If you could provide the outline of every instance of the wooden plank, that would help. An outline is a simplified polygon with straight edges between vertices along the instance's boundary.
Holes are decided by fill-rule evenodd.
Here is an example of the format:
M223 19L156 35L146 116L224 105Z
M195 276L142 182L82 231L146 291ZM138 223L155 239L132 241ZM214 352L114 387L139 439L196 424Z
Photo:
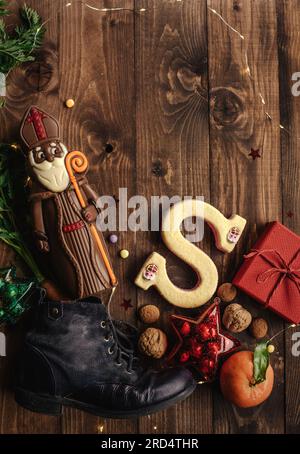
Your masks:
M123 2L124 7L122 11L97 12L77 2L66 8L64 2L58 1L45 3L42 9L37 1L28 2L31 6L39 8L44 19L48 20L46 41L37 63L27 65L12 75L8 92L8 101L7 108L1 112L1 137L9 141L18 137L18 130L21 117L29 104L36 103L56 115L60 122L65 139L70 149L79 148L87 152L90 163L90 179L100 194L116 194L119 187L127 186L129 195L135 191L132 170L134 166L134 148L131 143L134 132L134 104L127 102L134 97L133 74L133 25L132 0ZM107 421L75 410L65 409L61 425L64 433L135 432L137 427L134 421L129 422ZM117 256L117 246L111 248L116 273L122 277L112 308L113 316L125 319L134 320L134 312L125 313L120 306L123 298L130 298L135 306L135 288L125 279L134 259L134 252L125 265ZM9 413L20 412L18 425L14 430L21 432L27 431L56 432L61 430L59 419L44 417L32 414L24 416L24 411L14 407L10 410L7 405L2 407L5 414L1 420L11 421ZM88 5L99 8L114 8L120 6L118 1L101 2L91 0ZM133 235L120 236L119 245L133 251ZM76 103L72 110L67 110L64 106L64 100L70 97L74 98Z
M290 228L299 233L298 195L295 183L299 178L297 98L291 95L291 75L299 70L299 6L297 1L229 0L188 0L181 2L170 0L125 0L120 11L96 12L79 4L61 10L65 2L58 0L40 3L36 0L28 0L29 5L37 8L45 19L51 19L47 24L46 43L36 62L14 72L10 75L6 108L0 111L0 140L13 141L18 137L19 121L29 103L36 103L58 115L70 148L81 148L87 152L91 163L90 178L100 194L118 194L118 187L128 187L128 197L136 193L144 194L149 201L151 195L202 195L226 215L237 212L248 219L248 226L236 252L228 256L216 252L210 232L207 228L201 247L213 257L219 269L220 280L226 281L232 278L244 252L248 250L261 232L266 221L280 219ZM287 333L284 344L282 335L275 342L277 353L271 358L277 375L273 395L265 404L253 410L241 411L224 402L217 386L206 385L199 388L189 400L164 412L134 421L104 420L76 410L66 409L62 418L34 414L15 405L11 389L12 374L26 327L25 321L14 329L7 330L8 356L0 359L0 433L137 433L265 433L283 433L299 433L299 393L297 360L291 355L292 332ZM131 282L147 254L156 249L167 257L169 270L175 284L192 287L194 278L187 267L181 263L162 245L158 233L119 232L119 246L109 246L120 283L112 305L113 316L135 323L136 290ZM263 315L270 324L270 335L274 334L284 325L277 317L242 294L237 299L255 315ZM143 292L138 289L138 306L152 302L159 305L163 314L160 326L166 330L168 315L175 310L160 298L155 291ZM13 252L0 245L0 263L3 267L15 259ZM120 7L119 1L90 0L88 4L100 8ZM226 21L244 36L244 41L208 8L218 11ZM118 259L118 249L124 247L130 251L130 258L125 262ZM62 104L69 96L76 100L75 108L69 112ZM262 150L262 157L253 161L248 155L251 148ZM280 87L281 121L279 117L278 81L277 77L278 59L280 64ZM207 92L210 88L210 139L208 133ZM282 131L280 152L279 121L290 130L290 136ZM253 348L253 341L246 333L242 337L245 347ZM133 308L126 311L121 305L123 298L130 299ZM252 78L247 77L246 51ZM265 121L264 110L270 113L273 121ZM16 8L23 3L17 0L12 7ZM20 272L27 272L18 260ZM286 422L284 418L284 399L286 403ZM278 25L278 58L277 53L277 19ZM262 105L260 93L267 103ZM284 363L284 345L287 359ZM137 103L135 107L135 82Z
M227 256L218 253L214 255L224 281L231 279L241 259L242 254L249 249L267 221L281 220L281 205L279 119L278 83L277 72L278 65L277 52L276 6L274 1L256 1L208 0L208 44L209 66L210 108L210 125L211 199L213 204L228 216L235 212L243 216L249 221L236 252ZM281 336L276 344L281 357L271 358L275 364L276 382L272 395L263 405L253 410L245 411L238 410L225 402L218 392L214 393L214 432L219 433L282 433L284 429L284 389L283 364L284 346ZM238 300L250 309L252 313L262 315L268 319L270 326L269 334L275 334L282 326L280 319L243 295L239 295ZM260 150L263 156L253 161L249 155L251 148ZM226 22L244 36L244 40L220 19L211 9L219 13ZM244 339L246 347L251 345L251 340L245 333ZM272 121L266 120L265 109L271 115ZM262 103L260 92L266 104ZM251 71L249 77L248 63Z
M39 52L38 62L33 65L26 65L12 72L8 79L6 107L0 111L0 133L1 141L7 142L19 140L19 132L20 122L26 108L32 103L38 102L49 94L48 89L53 89L51 107L55 109L57 92L55 88L57 80L57 74L55 62L52 58L56 53L51 47L47 50ZM20 407L15 403L12 390L13 374L16 366L17 356L22 347L22 341L26 323L19 323L15 329L7 328L7 358L0 358L0 380L1 384L0 399L0 433L61 433L61 418L51 417L32 413ZM26 272L24 265L8 248L0 244L1 266L6 266L12 262L18 264L19 272ZM57 1L47 2L42 9L39 0L33 0L27 3L38 10L42 17L52 17L56 15ZM43 87L44 93L40 93L39 74L46 68L51 69L52 76L50 84ZM57 29L55 21L50 21L47 27L46 42L52 42L55 48ZM16 13L18 9L24 2L16 1L8 6Z
M119 187L127 187L129 197L135 193L135 182L133 176L135 165L135 153L133 140L134 134L134 105L131 101L134 97L134 53L133 36L134 28L133 1L129 0L122 2L123 11L109 11L110 8L117 8L121 4L116 0L107 2L94 0L88 4L97 8L108 8L106 12L95 11L82 5L76 5L64 10L60 15L60 39L59 58L61 79L59 93L60 101L73 96L77 103L71 113L65 110L61 111L61 117L72 147L80 147L88 154L90 165L90 179L100 195L118 195ZM134 260L134 234L125 232L119 235L118 245L110 246L115 271L119 279L119 285L111 305L112 315L116 318L120 318L133 322L135 318L134 309L125 312L121 304L124 298L131 299L131 304L135 308L135 288L127 279ZM105 420L66 408L63 429L64 433L93 433L97 432L112 433L133 433L137 430L135 421ZM125 264L118 256L119 248L127 248L132 254Z
M206 5L204 1L190 0L183 2L176 2L168 0L144 0L135 3L146 12L136 15L136 31L135 36L136 64L137 116L136 126L137 148L137 192L146 196L149 203L151 195L178 195L203 196L209 200L209 167L208 144L207 99L207 54L206 31ZM141 433L207 433L212 432L211 388L203 386L197 390L191 398L177 406L161 413L140 419L139 429ZM167 258L169 274L175 283L184 287L192 286L194 279L189 269L164 247L157 232L139 232L137 243L137 266L141 266L147 255L154 250L159 251ZM139 306L152 302L159 305L163 316L160 325L164 330L168 326L168 315L175 309L160 298L156 291L143 292L139 290L138 299ZM201 246L209 253L209 236L207 235Z
M292 81L292 74L299 72L300 64L299 50L300 46L299 30L300 24L300 6L298 1L291 1L277 2L278 32L278 45L280 76L281 121L283 125L290 132L282 131L281 140L282 166L283 200L283 221L286 226L300 235L300 222L299 205L300 197L297 183L300 175L299 140L300 132L300 121L299 98L293 95L291 88L296 81ZM286 388L286 433L300 433L300 411L299 407L300 395L300 388L299 381L300 367L299 358L292 355L292 347L295 342L292 338L293 333L299 332L299 327L286 332L286 351L285 366Z

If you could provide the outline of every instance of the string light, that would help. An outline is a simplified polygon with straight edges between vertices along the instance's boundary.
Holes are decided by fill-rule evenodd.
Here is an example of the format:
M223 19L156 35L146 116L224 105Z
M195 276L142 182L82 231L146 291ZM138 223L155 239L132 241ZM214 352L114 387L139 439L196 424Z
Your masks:
M288 327L281 330L269 339L268 344L275 338L281 334L287 331L292 328L294 328L300 325L295 324L292 324L288 326Z
M259 91L259 95L263 104L265 105L266 104L264 99L261 93Z
M97 432L99 433L103 433L104 431L104 425L99 425L97 428Z
M102 417L99 421L99 423L96 428L97 429L97 433L100 434L104 432L105 430L105 419L102 419Z
M207 8L220 19L231 31L235 33L239 36L241 40L245 41L245 37L236 29L229 24L223 17L223 16L214 9L210 7ZM252 81L255 80L252 78L251 71L250 67L248 63L248 55L246 50L244 54L245 62L246 62L245 69L241 72L247 74ZM281 124L278 124L279 128L284 131L289 135L290 135L290 131ZM259 91L258 95L260 98L263 105L266 105L264 98L260 92ZM270 114L266 111L265 112L266 118L272 121L272 118ZM263 138L263 142L264 144L264 140Z
M91 10L103 13L112 12L127 11L135 13L143 13L147 11L146 8L140 8L139 10L126 8L122 7L102 8L98 8L87 3L82 0L72 0L63 5L59 11L60 13L63 9L71 7L72 5L79 4ZM240 33L240 32L227 22L221 14L213 8L208 6L208 10L213 14L218 17L227 28L238 36L245 43L245 36ZM245 64L245 68L241 72L248 75L248 76L252 81L254 80L251 74L251 70L248 61L248 55L246 50L244 54ZM37 31L34 40L34 43L40 30L44 26L50 21L51 21L53 17L50 17L49 19L43 22ZM278 124L279 128L284 131L288 134L291 132L281 124ZM266 105L265 99L259 91L258 95L263 105ZM269 112L265 111L266 118L271 121L273 120ZM198 92L200 96L208 102L208 99L206 98ZM182 0L177 0L178 3L182 3ZM9 73L5 76L7 77ZM297 136L297 140L299 139Z
M81 0L72 0L72 1L65 4L62 8L63 10L65 7L69 7L75 4L80 4L85 7L91 10L99 12L114 12L121 11L140 12L145 12L147 8L140 8L139 10L121 7L102 8L98 8L89 4L90 3L85 2Z
M235 33L243 40L245 40L245 37L237 30L230 25L216 10L210 7L207 8L214 14L217 15L222 22L230 29Z

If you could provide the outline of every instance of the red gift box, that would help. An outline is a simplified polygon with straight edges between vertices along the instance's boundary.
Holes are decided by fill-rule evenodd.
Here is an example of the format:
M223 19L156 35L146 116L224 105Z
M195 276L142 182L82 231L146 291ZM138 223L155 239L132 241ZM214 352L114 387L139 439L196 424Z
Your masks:
M233 284L256 300L272 310L285 319L297 325L300 321L300 237L291 231L280 223L275 221L268 224L264 232L247 255L242 265L233 280Z

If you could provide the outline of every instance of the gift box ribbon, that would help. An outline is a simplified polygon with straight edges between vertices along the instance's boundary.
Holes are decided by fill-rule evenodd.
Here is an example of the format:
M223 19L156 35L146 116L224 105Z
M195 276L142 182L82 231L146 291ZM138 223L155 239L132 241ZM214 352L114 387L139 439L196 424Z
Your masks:
M287 262L277 250L273 249L268 249L260 250L252 249L248 254L244 255L245 260L257 257L261 257L271 266L266 270L258 274L256 281L259 283L264 283L277 274L279 275L279 279L274 287L270 293L266 302L266 306L268 306L274 294L278 288L284 281L288 277L296 286L300 295L300 268L293 268L293 264L297 258L300 253L300 248L296 253L288 264ZM279 263L276 263L275 257L279 258Z

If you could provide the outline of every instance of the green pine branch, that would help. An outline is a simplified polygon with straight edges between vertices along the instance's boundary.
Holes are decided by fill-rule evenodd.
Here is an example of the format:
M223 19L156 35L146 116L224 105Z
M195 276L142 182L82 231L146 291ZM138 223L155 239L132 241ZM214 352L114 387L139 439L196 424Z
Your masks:
M7 74L10 70L23 63L35 60L32 54L35 49L41 46L45 31L41 18L36 11L24 4L23 8L20 11L20 15L22 23L20 26L17 26L12 34L7 34L5 23L3 19L0 19L0 72ZM6 8L6 0L0 0L0 16L6 16L10 13Z
M9 12L6 8L7 4L6 0L0 0L0 16L4 16L9 14Z
M33 256L28 248L25 240L27 220L26 217L27 213L25 201L26 195L24 184L26 177L25 165L22 156L13 148L7 144L0 143L0 239L15 251L25 262L28 265L38 282L42 281L43 277Z

